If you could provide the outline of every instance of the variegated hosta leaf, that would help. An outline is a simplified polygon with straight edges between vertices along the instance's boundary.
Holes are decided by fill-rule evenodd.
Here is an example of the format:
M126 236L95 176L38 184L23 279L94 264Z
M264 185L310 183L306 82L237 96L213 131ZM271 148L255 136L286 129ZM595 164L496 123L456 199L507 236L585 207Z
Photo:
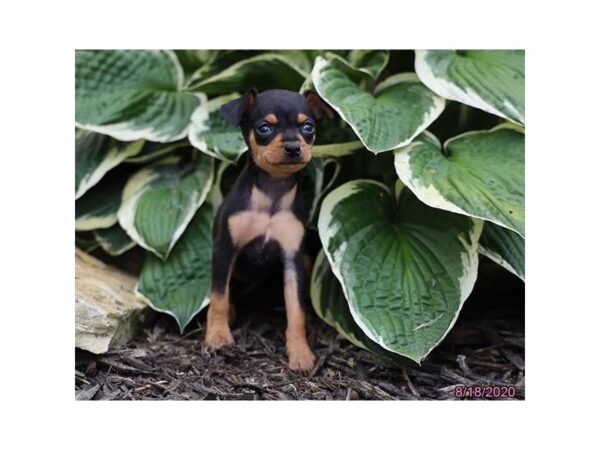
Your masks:
M205 201L210 202L213 207L215 213L223 200L222 182L224 171L232 164L225 161L221 161L218 165L214 179L214 182L207 196Z
M486 222L479 243L479 252L486 256L501 266L505 268L523 280L525 280L525 239L518 234L508 229L499 226L491 222Z
M151 251L163 259L166 259L174 245L182 234L197 210L203 203L212 185L213 177L213 159L197 152L198 158L194 161L187 162L181 156L171 156L139 171L130 178L123 192L122 203L118 213L119 222L133 240L146 249Z
M281 55L296 66L308 73L311 70L314 58L312 56L310 51L304 50L275 50L273 52Z
M325 254L322 250L316 258L311 278L310 291L311 302L318 316L326 323L336 329L340 336L361 348L389 356L397 356L396 354L387 351L370 339L356 323L351 313L346 299L339 282L334 275Z
M303 193L305 209L307 213L308 224L311 226L316 226L317 214L323 197L331 187L335 181L340 171L340 164L338 160L334 158L330 158L324 159L321 158L317 159L313 159L309 165L301 172ZM327 178L326 173L327 166L333 167L333 172Z
M443 50L416 50L415 70L423 83L438 95L448 99L458 101L521 124L525 124L525 87L524 50L469 50L465 51Z
M443 112L445 101L431 92L421 83L413 73L400 74L390 77L377 86L373 95L363 89L349 78L337 62L317 57L312 73L312 79L317 91L326 102L330 104L353 129L367 149L375 153L390 150L409 143L417 135L431 124Z
M373 78L377 78L381 73L389 61L389 51L385 50L351 50L347 59L341 57L330 53L326 54L328 58L333 57L346 64L353 70L366 74Z
M322 250L316 258L311 277L310 292L311 301L317 315L326 323L336 329L341 336L355 345L364 349L369 349L370 346L377 346L358 326L352 317L339 282L332 273L329 263Z
M98 229L94 231L94 235L97 241L104 251L113 256L119 256L136 245L134 241L127 234L117 222L115 225L105 229Z
M125 170L118 168L108 174L82 197L76 200L75 207L75 229L78 231L86 231L109 228L117 223L117 212L121 204L121 196L129 173Z
M177 142L167 143L161 143L145 141L141 151L135 155L125 160L126 163L140 164L154 161L160 158L164 158L167 154L179 148L190 146L186 139Z
M353 82L358 83L368 78L375 79L379 76L389 61L389 51L385 50L352 50L345 56L329 51L322 52L321 57L331 62ZM312 77L308 77L305 81L300 91L308 89L315 89Z
M221 95L228 94L233 91L244 92L251 87L257 88L259 91L277 88L298 91L308 74L282 55L274 53L265 53L237 62L226 69L212 76L204 78L203 74L195 74L189 84L189 90L202 92L208 95Z
M439 343L452 327L465 300L472 290L477 274L478 259L477 250L482 221L432 208L422 203L407 189L402 189L395 207L393 196L384 185L370 180L354 180L339 187L326 196L322 204L318 225L319 233L326 254L334 273L340 282L354 319L367 336L385 349L419 362Z
M210 101L208 109L198 109L193 115L188 137L192 145L204 153L224 161L236 162L247 149L247 147L239 127L234 126L225 121L220 112L219 108L223 102L219 102ZM231 98L227 95L226 99Z
M313 146L312 153L313 157L317 158L330 157L338 157L346 155L353 153L357 150L364 148L364 144L360 141L350 141L352 142L337 143L331 144L317 145Z
M445 144L443 153L439 141L431 134L426 132L407 146L395 151L395 165L397 173L402 182L414 192L420 200L431 206L488 220L516 231L525 236L524 198L524 134L514 129L502 126L488 131L468 132L450 139Z
M192 83L212 77L220 73L229 67L238 62L261 54L261 51L257 50L206 50L206 57L203 65L191 74L186 84L186 89Z
M212 247L212 227L213 209L210 203L206 202L196 213L193 219L173 249L168 259L164 261L152 254L147 254L136 289L136 294L142 298L155 310L169 314L175 318L181 332L197 313L208 304L209 299Z
M189 76L202 67L207 63L210 57L209 52L211 50L188 50L182 49L180 50L174 50L178 60L186 76Z
M79 127L107 134L119 140L127 141L142 139L158 142L170 142L180 139L186 135L192 113L202 103L206 102L205 96L183 91L183 71L174 53L170 51L115 50L85 50L76 52L76 121Z
M314 158L325 157L338 157L353 153L357 150L364 148L363 143L359 140L354 131L347 123L337 118L332 119L328 118L322 118L317 125L316 138L317 145L313 145L312 154Z
M76 131L75 154L75 199L79 198L92 187L101 180L106 173L126 159L140 152L144 144L143 140L128 143L120 142L108 136L81 130Z
M85 235L88 233L75 233L75 241L76 247L82 250L87 253L88 253L96 249L99 245L95 238L90 238Z

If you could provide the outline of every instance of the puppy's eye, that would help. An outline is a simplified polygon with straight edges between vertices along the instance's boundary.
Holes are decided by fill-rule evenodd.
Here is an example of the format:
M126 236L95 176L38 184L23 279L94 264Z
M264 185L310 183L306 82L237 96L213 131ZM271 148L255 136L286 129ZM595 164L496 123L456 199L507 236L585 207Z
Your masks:
M272 131L272 126L267 123L262 123L256 128L258 133L262 135L267 135L271 133Z
M304 132L311 133L314 131L314 125L310 122L306 121L302 126L302 129Z

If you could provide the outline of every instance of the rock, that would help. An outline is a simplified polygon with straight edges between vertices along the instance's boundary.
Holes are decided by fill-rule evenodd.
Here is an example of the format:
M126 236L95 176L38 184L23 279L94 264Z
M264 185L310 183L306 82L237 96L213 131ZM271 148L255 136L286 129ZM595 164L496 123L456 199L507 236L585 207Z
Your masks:
M143 322L147 321L152 314L150 308L140 300L135 297L134 290L136 279L132 276L113 267L109 266L76 248L76 259L75 320L75 343L76 347L98 354L106 352L110 348L121 346L131 339L139 329Z

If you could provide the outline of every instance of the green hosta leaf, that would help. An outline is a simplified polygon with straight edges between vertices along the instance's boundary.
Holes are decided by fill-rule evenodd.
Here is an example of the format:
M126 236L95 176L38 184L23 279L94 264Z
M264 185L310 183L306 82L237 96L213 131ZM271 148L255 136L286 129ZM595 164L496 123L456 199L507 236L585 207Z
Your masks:
M104 251L113 256L118 256L135 246L135 242L127 234L118 223L109 228L96 230L94 231L94 235L97 241Z
M298 91L308 74L282 55L274 53L266 53L237 62L221 72L205 78L203 73L195 74L190 83L189 90L202 92L208 95L221 95L228 94L233 91L244 92L250 87L254 87L261 91L267 89L277 88Z
M185 74L185 75L189 76L202 67L207 63L210 57L209 52L211 50L187 50L184 49L180 50L174 50L178 60Z
M211 204L206 202L197 212L182 236L173 249L167 261L163 261L152 254L148 254L145 260L136 290L136 294L142 298L155 310L169 314L175 318L182 333L185 327L200 310L208 304L209 298L212 246L212 226L213 210Z
M415 74L410 73L394 75L377 86L373 95L364 90L349 78L335 61L330 62L318 56L312 72L312 79L316 89L323 99L328 102L353 129L367 149L375 153L389 150L407 144L437 118L444 109L444 100L435 95L419 82Z
M335 67L346 75L352 82L357 83L364 82L367 78L376 79L381 73L389 61L389 52L382 50L351 50L347 55L338 54L331 51L326 51L320 52L319 56L331 62ZM304 82L300 90L302 92L308 89L314 90L315 88L311 74Z
M523 237L514 232L490 222L486 222L479 243L479 252L491 259L523 280L525 280L525 241Z
M385 349L370 339L356 323L351 313L349 306L339 282L333 273L324 252L320 251L316 259L312 273L310 287L310 297L316 313L323 321L334 328L341 337L359 347L389 358L404 365L410 361L406 358Z
M423 202L431 206L488 220L516 231L523 236L525 232L524 201L524 136L521 132L505 127L498 127L489 131L468 132L448 140L444 146L444 155L436 138L429 133L425 133L407 146L395 151L395 165L398 176Z
M316 226L317 215L322 198L331 187L335 181L340 171L340 164L338 160L334 158L320 159L313 159L310 164L301 172L303 191L304 202L307 213L308 223L312 226ZM326 173L327 166L333 166L333 173L327 178Z
M260 54L262 52L258 50L206 50L204 65L192 73L186 84L186 89L190 84L200 80L205 80L218 74L234 64L238 62Z
M317 128L317 139L318 145L314 145L312 151L313 157L338 157L353 153L357 150L364 148L363 144L358 138L350 126L338 118L333 119L327 118L322 118L319 122Z
M117 223L117 212L121 204L121 198L122 192L128 177L128 173L118 168L108 174L82 197L76 200L75 207L76 218L75 227L76 231L85 231L108 228Z
M310 293L312 304L318 316L329 325L336 329L341 336L355 345L364 349L374 351L385 351L368 337L356 323L353 318L339 282L333 274L325 254L321 251L318 255L315 262L311 278Z
M180 139L186 135L192 113L200 105L206 102L206 96L183 92L183 71L174 53L170 51L113 50L85 50L76 52L76 121L79 127L107 134L119 140L127 141L142 139L159 142L170 142Z
M95 238L89 238L87 235L91 233L75 233L75 241L76 247L82 250L87 253L88 253L96 249L99 245Z
M318 316L329 325L336 329L341 336L355 345L364 349L369 349L370 345L377 346L356 324L351 314L339 282L335 277L330 268L329 263L322 250L316 258L311 278L310 291L311 302Z
M319 233L327 257L348 301L353 318L367 336L385 349L419 362L439 343L452 327L464 302L472 289L476 278L478 262L477 249L483 221L424 206L408 189L401 189L396 206L392 195L384 185L370 180L354 180L339 187L326 196L322 204L318 225Z
M525 124L525 86L524 51L514 50L474 50L462 51L444 50L438 51L416 50L415 69L421 81L437 94L448 99L458 101L521 124Z
M210 202L214 209L217 210L223 200L222 180L225 170L232 164L225 161L221 161L218 165L214 179L214 182L209 192L205 201Z
M274 50L273 52L281 55L296 66L300 68L307 73L311 70L314 57L313 59L311 56L310 51L304 50Z
M381 73L389 61L389 51L385 50L352 50L349 54L347 60L339 56L328 53L327 55L330 59L332 56L346 64L354 70L368 75L373 78L377 78Z
M353 141L349 142L331 144L317 145L313 146L312 153L314 158L333 157L338 157L346 155L353 153L357 150L364 148L364 144L360 141Z
M186 162L182 157L172 156L141 170L130 178L123 192L122 204L118 212L118 218L121 225L135 242L162 258L166 259L175 244L198 209L204 201L212 185L213 177L213 159L198 153L197 162Z
M247 147L239 127L234 126L225 121L220 112L219 107L233 96L222 97L223 101L210 101L208 109L198 109L192 117L192 124L189 130L189 136L190 143L204 153L224 161L236 162L247 149Z
M75 153L75 199L79 198L92 187L101 180L106 173L126 159L140 152L144 144L143 140L127 143L117 141L108 136L81 130L78 130L76 134Z
M332 118L324 117L318 121L316 133L316 143L320 145L335 144L353 142L359 140L357 135L349 124L338 118Z
M186 139L178 142L168 143L161 143L146 141L145 142L140 152L124 161L127 163L140 164L150 162L166 156L169 153L179 148L190 146Z

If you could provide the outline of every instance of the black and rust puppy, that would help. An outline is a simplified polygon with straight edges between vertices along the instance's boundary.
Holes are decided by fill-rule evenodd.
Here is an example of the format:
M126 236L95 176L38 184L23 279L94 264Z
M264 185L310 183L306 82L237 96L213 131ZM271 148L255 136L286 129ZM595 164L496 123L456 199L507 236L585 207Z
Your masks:
M284 90L270 90L259 93L251 89L243 96L222 106L221 113L228 122L240 127L249 150L247 163L231 190L224 199L216 215L213 230L214 239L213 250L212 288L207 319L206 346L214 350L234 342L230 329L229 319L231 315L230 294L230 281L241 266L251 265L262 271L270 270L274 267L283 267L283 273L273 273L272 276L282 276L284 283L284 298L287 318L286 345L290 369L308 371L314 366L315 358L306 337L304 306L305 290L305 274L303 258L303 243L305 234L302 198L296 175L311 159L311 149L315 139L315 121L324 115L333 116L332 112L313 91L307 91L304 95Z

